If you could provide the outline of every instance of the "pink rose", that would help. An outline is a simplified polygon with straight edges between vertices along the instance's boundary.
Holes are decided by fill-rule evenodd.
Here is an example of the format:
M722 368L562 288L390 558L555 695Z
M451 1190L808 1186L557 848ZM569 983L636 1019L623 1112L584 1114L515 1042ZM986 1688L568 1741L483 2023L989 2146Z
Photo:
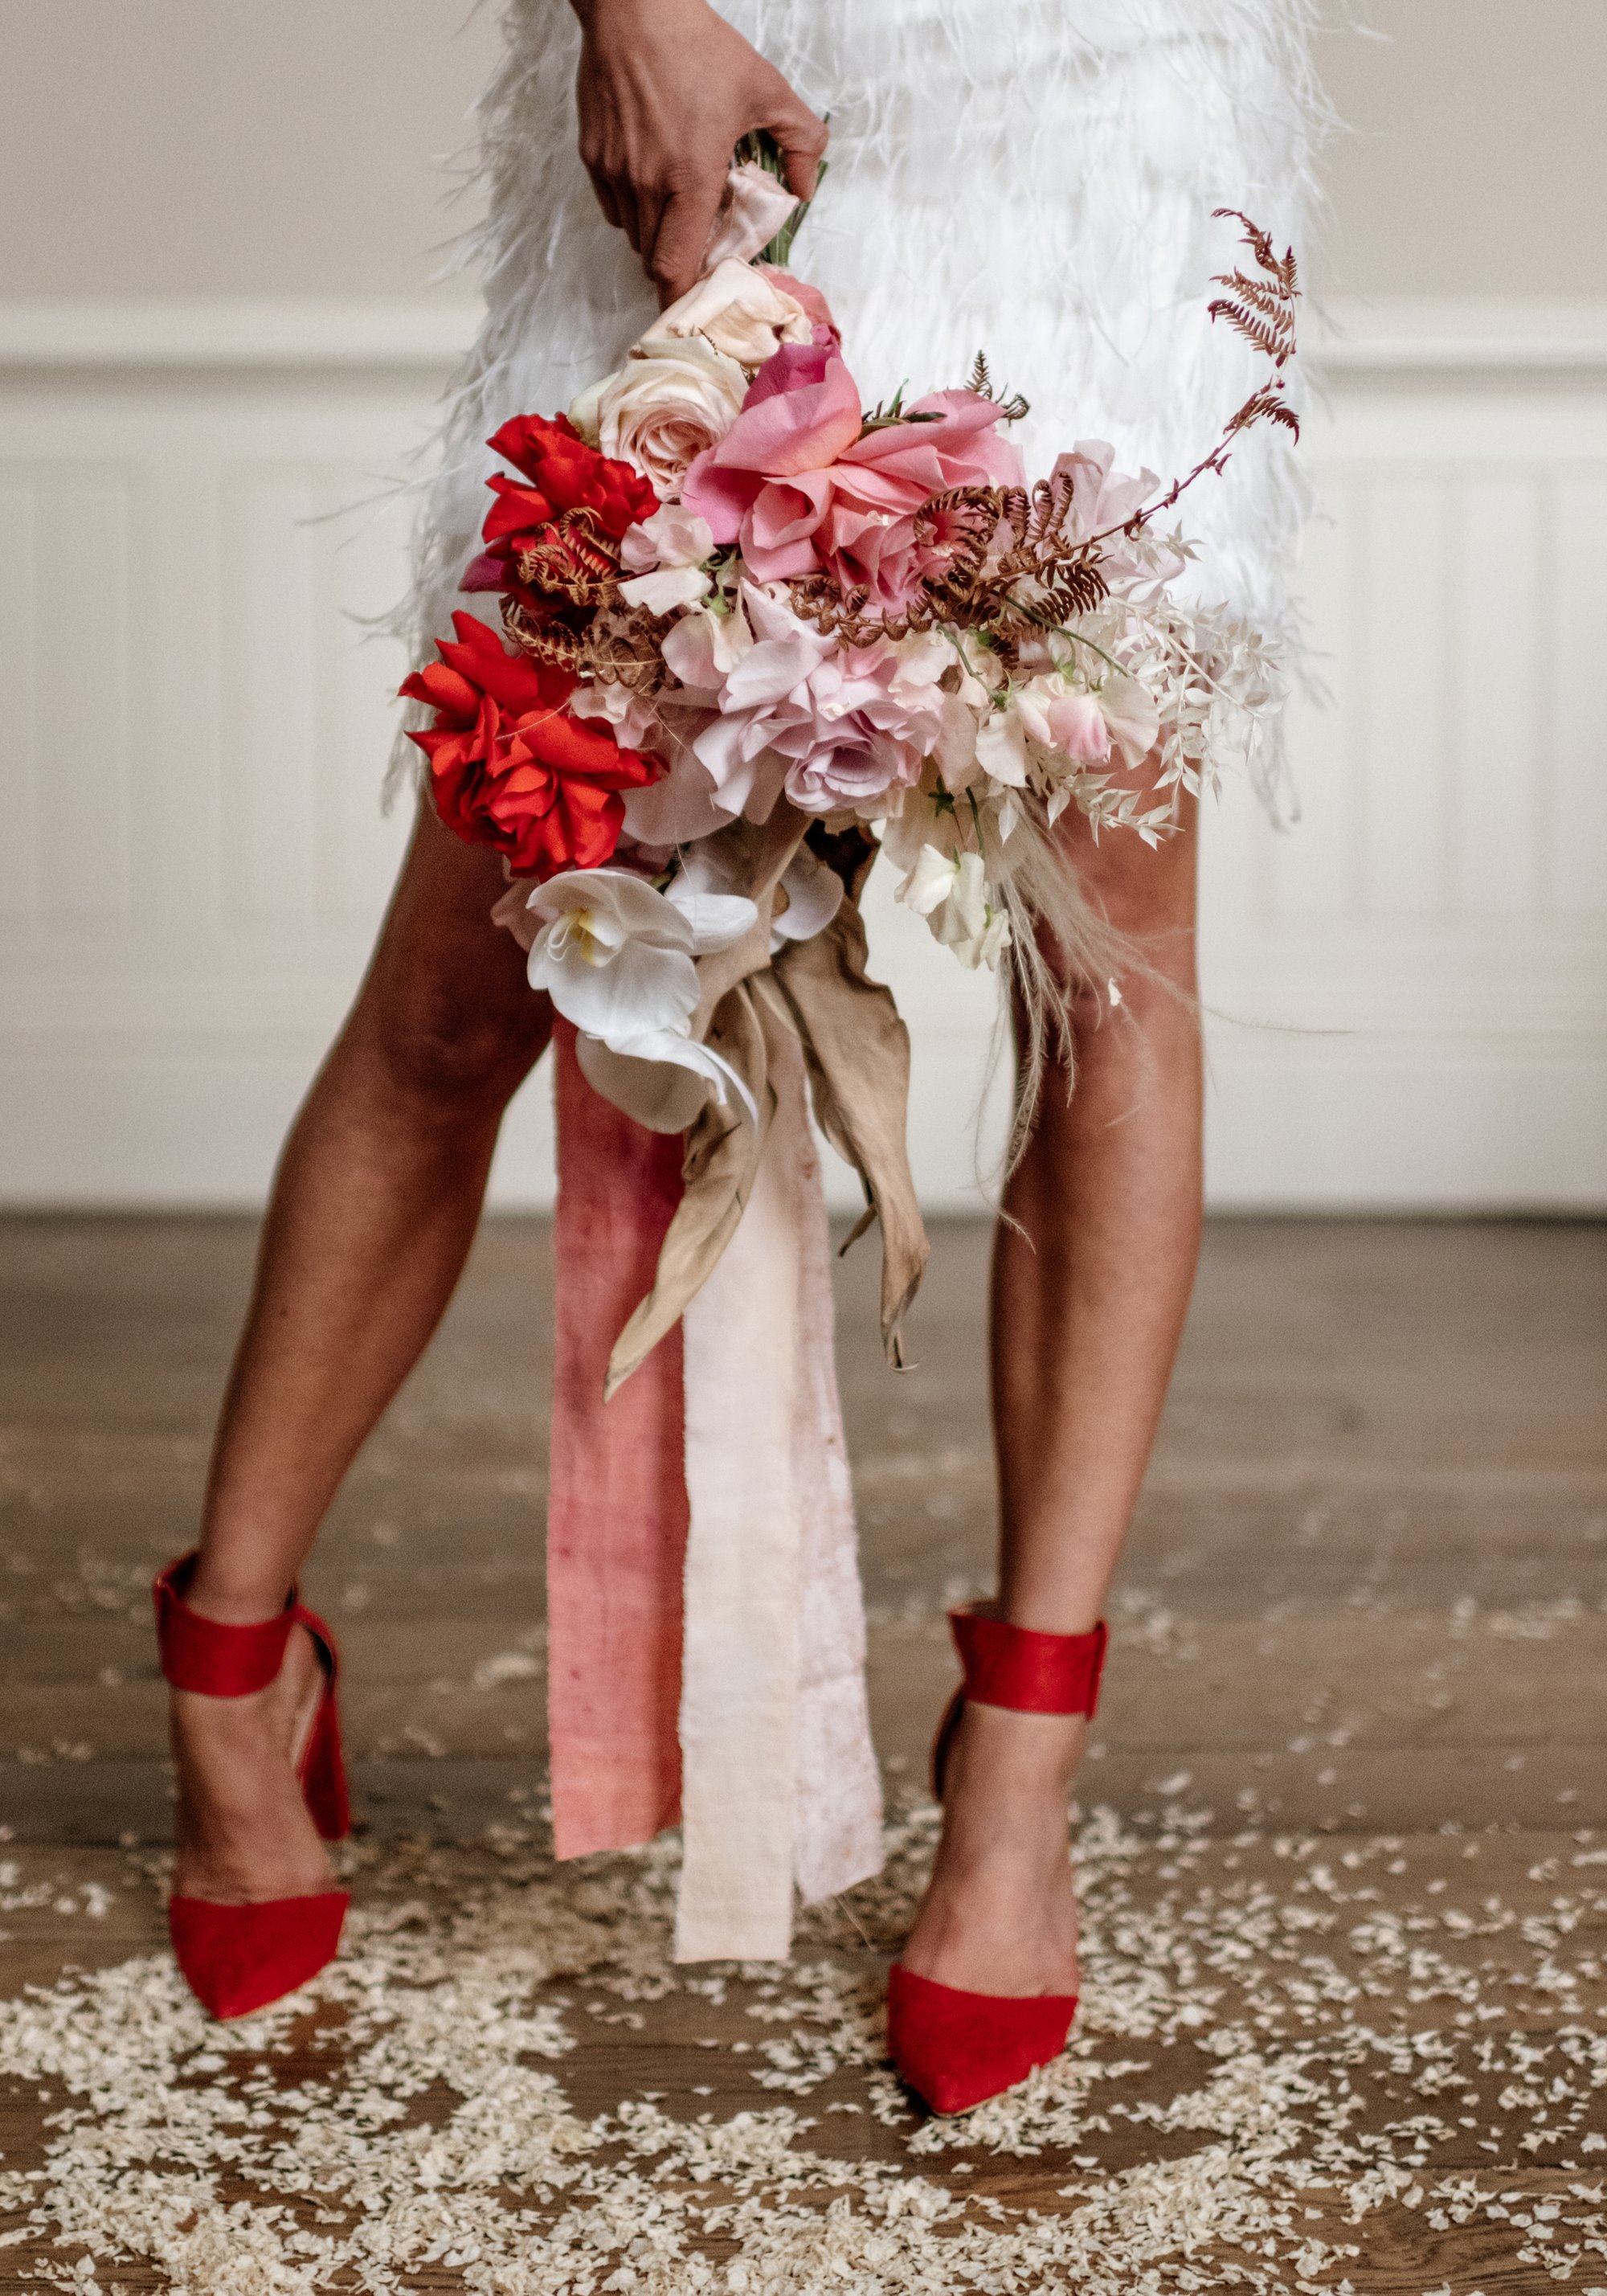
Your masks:
M1022 484L1021 457L996 431L1001 410L992 402L967 390L933 394L909 409L911 419L865 432L857 388L830 344L785 347L760 370L726 436L693 463L683 490L683 502L706 520L717 543L739 542L747 568L759 581L783 581L825 571L845 587L865 585L873 606L890 611L908 603L922 577L939 570L947 556L940 537L917 543L914 515L931 496L955 488Z

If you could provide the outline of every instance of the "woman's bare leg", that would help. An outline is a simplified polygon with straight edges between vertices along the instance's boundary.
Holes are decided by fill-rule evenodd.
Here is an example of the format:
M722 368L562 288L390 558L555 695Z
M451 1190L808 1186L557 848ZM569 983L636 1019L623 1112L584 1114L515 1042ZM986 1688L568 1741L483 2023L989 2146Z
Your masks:
M522 952L488 916L504 884L496 857L458 842L423 809L367 978L286 1142L263 1232L254 1289L217 1429L191 1604L204 1616L235 1624L275 1616L299 1570L327 1505L357 1452L423 1349L455 1288L478 1223L490 1160L505 1104L545 1046L551 1008L527 986ZM327 1863L285 1757L316 1684L316 1657L305 1635L296 1634L277 1683L255 1696L224 1701L175 1692L172 1731L180 1775L177 1885L187 1894L228 1900L299 1894L327 1886Z
M1101 1016L1092 999L1077 1010L1077 1090L1051 1072L1029 1146L1008 1186L994 1250L991 1360L1000 1502L999 1614L1022 1627L1059 1633L1085 1632L1098 1620L1144 1475L1190 1297L1201 1234L1201 1059L1195 1013L1160 981L1127 980L1125 1011ZM903 1959L917 1972L964 1989L1000 1994L1076 1990L1076 1911L1067 1857L1067 1796L1086 1739L1086 1722L969 1704L947 1767L944 1832L931 1887ZM1122 832L1078 846L1079 873L1114 924L1140 941L1158 974L1193 992L1196 843L1192 807L1185 829L1155 853Z

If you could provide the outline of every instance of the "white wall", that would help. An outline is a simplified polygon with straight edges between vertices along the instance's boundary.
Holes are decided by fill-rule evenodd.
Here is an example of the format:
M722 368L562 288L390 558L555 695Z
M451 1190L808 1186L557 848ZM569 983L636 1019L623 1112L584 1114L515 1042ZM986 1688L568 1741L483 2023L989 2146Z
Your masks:
M332 520L401 461L425 423L442 316L402 308L336 324L326 312L236 312L231 345L207 307L114 315L98 304L73 314L12 311L0 354L0 624L12 634L0 799L0 938L9 995L0 1027L0 1194L14 1201L246 1201L261 1193L282 1128L357 979L404 829L374 805L399 659L357 626L397 594L405 518L399 506ZM1211 1190L1218 1203L1595 1204L1607 1200L1606 807L1595 683L1607 584L1598 542L1607 503L1607 315L1561 310L1539 339L1531 315L1412 307L1336 348L1311 449L1324 503L1309 549L1309 598L1333 704L1301 714L1295 743L1307 821L1280 838L1238 791L1211 822L1207 866L1206 993L1212 1008ZM993 1010L990 983L965 977L907 916L880 904L875 943L917 1037L914 1155L930 1201L965 1201L975 1171L969 1131ZM539 1084L512 1125L498 1177L504 1201L538 1199L545 1186Z
M463 30L440 0L283 0L271 11L195 0L0 0L0 68L12 99L0 162L0 627L7 632L7 696L0 725L0 1201L239 1202L259 1195L279 1135L358 975L403 829L373 806L398 660L342 616L379 611L399 588L400 517L324 522L404 458L471 315L462 292L427 286L440 170L495 45L488 11ZM1607 1200L1603 758L1592 685L1607 598L1595 546L1607 481L1607 212L1592 108L1607 69L1607 9L1586 0L1518 12L1497 0L1372 0L1390 45L1335 28L1322 54L1351 134L1334 147L1326 270L1341 324L1311 446L1325 506L1309 549L1310 600L1335 701L1297 729L1307 823L1279 840L1236 798L1212 821L1206 882L1213 1194L1218 1202L1588 1205ZM904 917L877 916L878 944L918 1037L914 1152L931 1201L961 1201L992 1001ZM540 1090L516 1112L498 1174L504 1201L541 1190Z

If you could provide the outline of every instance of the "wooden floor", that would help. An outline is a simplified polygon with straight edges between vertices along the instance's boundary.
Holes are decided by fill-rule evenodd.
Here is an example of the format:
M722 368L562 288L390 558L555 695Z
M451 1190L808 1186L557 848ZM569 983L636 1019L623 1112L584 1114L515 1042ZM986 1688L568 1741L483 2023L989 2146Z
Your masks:
M1318 2246L1301 2266L1281 2231L1260 2263L1213 2218L1194 2260L1142 2251L1160 2286L1351 2287L1406 2296L1607 2287L1607 2235L1592 2229L1607 2154L1607 1231L1571 1225L1232 1221L1212 1226L1180 1371L1113 1603L1114 1651L1082 1796L1093 1922L1118 1972L1144 1963L1114 1909L1138 1906L1160 1926L1259 1888L1300 1891L1364 1961L1390 1922L1445 1956L1496 1921L1521 1957L1465 2008L1488 2079L1434 2135L1419 2083L1421 2131L1380 2092L1356 2107L1384 2189L1342 2234L1334 2179L1310 2169L1303 2202ZM0 1603L5 1668L0 1724L0 2005L35 1985L86 2032L83 1970L114 1972L158 1946L168 1787L146 1589L152 1569L191 1540L210 1423L250 1271L250 1226L204 1218L0 1222ZM563 1890L542 1860L542 1537L551 1270L543 1226L505 1219L487 1231L447 1323L341 1494L307 1581L347 1652L347 1723L360 1811L358 1902L472 1905L495 1926L502 1890ZM931 1836L917 1790L922 1745L951 1678L943 1605L989 1584L993 1505L981 1368L984 1232L939 1226L904 1378L883 1369L874 1339L874 1244L861 1245L840 1270L841 1373L862 1521L877 1734L903 1821L891 1884L816 1942L828 1964L873 1991ZM890 2103L869 2046L804 2087L833 2152L922 2190L943 2166L1021 2226L1102 2207L1178 2150L1176 2069L1123 2073L1077 2152L1067 2120L1004 2123L979 2152ZM280 2281L151 2238L119 2259L99 2217L68 2246L48 2116L83 2089L14 2029L0 2170L39 2180L0 2187L27 2239L0 2252L0 2290L94 2255L103 2286L233 2290L377 2286L580 2291L592 2267L551 2262L527 2281L431 2260L365 2280L347 2260ZM746 2061L756 1997L662 1990L647 2021L604 1974L597 2001L553 2058L569 2110L599 2129L626 2098L723 2124L777 2101ZM1013 2282L997 2257L954 2249L947 2280L901 2278L908 2259L834 2279L815 2250L744 2279L737 2232L703 2229L695 2252L730 2280L612 2259L597 2288L1135 2287L1119 2242L1070 2276L1058 2250ZM1434 1987L1403 1945L1374 1986L1380 2028L1420 2030ZM1218 1986L1209 2020L1177 2009L1189 2062L1234 2024ZM1098 2021L1133 2056L1131 2005ZM1521 2048L1554 2054L1530 2081ZM642 1881L660 1919L662 1874Z

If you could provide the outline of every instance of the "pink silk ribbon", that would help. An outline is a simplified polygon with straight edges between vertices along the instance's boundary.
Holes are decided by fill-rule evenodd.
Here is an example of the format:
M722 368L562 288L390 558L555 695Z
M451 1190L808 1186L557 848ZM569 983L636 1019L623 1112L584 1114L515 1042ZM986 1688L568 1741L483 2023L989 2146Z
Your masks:
M613 1340L648 1289L682 1188L680 1137L650 1133L595 1094L579 1070L570 1026L556 1029L559 1189L554 1232L557 1305L548 1540L549 1697L555 1853L562 1858L639 1844L684 1817L684 1850L674 1948L677 1961L783 1959L789 1954L795 1891L810 1901L832 1895L880 1868L881 1806L865 1692L865 1631L851 1488L835 1374L826 1217L798 1037L774 1015L766 1030L775 1111L736 1231L676 1324L603 1404L604 1376Z
M605 1407L603 1381L613 1340L652 1283L660 1250L681 1193L682 1140L649 1132L594 1093L578 1068L573 1027L559 1020L554 1033L559 1176L554 1229L556 1307L547 1560L551 1765L555 1855L563 1858L644 1843L679 1817L681 1762L678 1735L687 1503L683 1461L683 1344L679 1326L669 1332Z
M865 1631L851 1491L834 1370L827 1228L817 1152L811 1136L802 1052L793 1033L770 1030L769 1082L777 1103L742 1216L725 1252L685 1311L685 1479L691 1506L680 1730L684 1761L684 1853L673 1952L677 1961L785 1959L790 1949L795 1886L808 1901L832 1895L880 1869L881 1801L865 1692Z

